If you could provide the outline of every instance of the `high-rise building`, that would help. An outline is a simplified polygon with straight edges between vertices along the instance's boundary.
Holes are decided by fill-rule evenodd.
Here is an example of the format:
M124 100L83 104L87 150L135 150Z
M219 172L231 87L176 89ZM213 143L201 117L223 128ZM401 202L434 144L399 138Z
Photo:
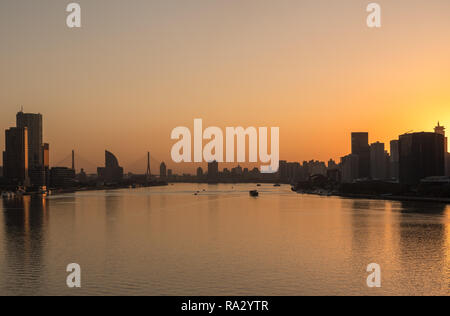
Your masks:
M383 143L377 142L370 145L370 156L371 178L375 180L379 180L386 179L387 177L386 159L385 144Z
M369 134L366 132L359 132L357 133L352 133L351 137L352 145L352 155L357 155L359 159L358 175L358 178L370 178L370 155L369 138Z
M390 179L392 178L391 174L390 165L390 155L388 151L386 149L384 154L385 172L385 179Z
M397 140L392 140L390 143L390 178L398 180L399 178L399 141Z
M208 180L216 180L218 179L219 171L218 163L217 161L213 161L208 163Z
M28 152L29 168L32 169L42 167L43 163L42 159L43 159L42 151L43 145L43 131L42 114L35 114L19 112L16 116L16 127L20 129L27 128L28 132Z
M360 169L359 161L359 157L360 156L351 154L341 158L341 181L344 183L353 183L359 176L359 167Z
M399 179L401 183L410 184L412 185L417 184L424 178L434 176L445 176L445 142L443 134L431 133L424 133L414 133L401 135L399 141Z
M443 135L444 137L444 148L446 154L448 151L448 140L446 136L445 129L445 127L440 125L440 122L438 122L438 124L435 128L435 133L438 134Z
M99 180L109 184L115 184L120 183L123 179L123 168L119 166L118 160L110 151L105 151L105 167L98 167L98 174Z
M445 129L446 131L445 127L440 125L440 122L438 122L438 124L435 128L435 133L439 134L444 136L444 141L445 161L445 165L446 173L444 173L448 176L450 176L450 155L448 152L448 139L446 136Z
M160 166L160 177L161 179L165 179L167 176L167 170L166 166L164 162L162 162Z
M20 128L14 127L5 131L5 150L3 153L4 177L6 178L12 183L20 185L28 185L28 170L29 166L28 159L29 158L28 151L28 132L27 128Z
M283 160L280 160L279 163L279 169L278 174L279 172L279 178L281 182L287 183L289 179L288 174L288 168L287 161Z

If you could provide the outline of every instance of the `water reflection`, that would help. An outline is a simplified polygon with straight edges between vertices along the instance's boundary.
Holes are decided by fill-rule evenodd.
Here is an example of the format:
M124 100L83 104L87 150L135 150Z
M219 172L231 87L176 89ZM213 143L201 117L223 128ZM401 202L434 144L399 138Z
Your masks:
M442 286L438 282L431 287L429 280L433 275L444 275L447 269L446 262L447 253L446 244L447 224L441 220L446 210L446 205L442 204L420 203L402 202L399 222L400 250L400 258L403 269L410 272L410 278L402 277L402 283L406 284L411 283L424 285L420 288L417 288L416 294L422 294L438 288Z
M450 256L449 208L439 204L359 200L297 195L289 192L281 196L268 188L258 199L250 198L246 186L240 185L233 191L226 185L204 193L198 185L180 185L161 189L145 189L82 193L38 199L4 200L0 205L0 294L72 294L65 286L65 268L69 262L79 262L84 269L82 294L173 295L300 295L370 294L365 284L367 264L374 262L379 263L383 270L383 287L380 294L439 294L449 290ZM192 195L199 189L202 193L197 196Z
M42 198L26 197L15 199L3 199L4 244L6 249L5 262L7 266L8 274L13 277L8 277L8 282L1 285L13 291L27 290L23 285L24 275L29 288L39 289L42 284L43 280L42 276L43 266L42 258L44 257L46 238L46 231L48 219L48 204L46 200Z

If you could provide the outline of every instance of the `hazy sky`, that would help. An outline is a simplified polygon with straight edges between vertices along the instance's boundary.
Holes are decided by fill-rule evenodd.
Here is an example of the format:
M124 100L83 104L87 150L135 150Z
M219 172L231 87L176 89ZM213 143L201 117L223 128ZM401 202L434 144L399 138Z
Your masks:
M383 10L383 27L376 30L366 27L366 5L372 1L356 0L176 0L79 0L82 10L82 29L67 29L65 7L72 1L54 0L1 0L0 5L0 79L1 131L15 124L15 114L23 105L26 112L39 112L44 115L45 141L51 143L51 159L54 164L74 150L97 166L103 164L104 148L116 153L121 163L127 170L148 151L178 171L187 169L170 163L170 131L177 126L193 127L193 118L202 118L205 126L280 126L280 158L293 161L337 159L350 151L350 131L369 131L371 141L387 142L408 131L431 130L438 120L450 127L450 0L379 0ZM4 148L4 135L0 139L0 148Z

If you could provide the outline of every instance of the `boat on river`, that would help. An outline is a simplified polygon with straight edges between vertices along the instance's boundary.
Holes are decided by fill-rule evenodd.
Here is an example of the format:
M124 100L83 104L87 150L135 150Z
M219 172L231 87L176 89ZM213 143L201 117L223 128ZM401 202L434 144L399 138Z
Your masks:
M253 190L249 192L250 196L254 197L258 197L259 196L259 192L257 190Z

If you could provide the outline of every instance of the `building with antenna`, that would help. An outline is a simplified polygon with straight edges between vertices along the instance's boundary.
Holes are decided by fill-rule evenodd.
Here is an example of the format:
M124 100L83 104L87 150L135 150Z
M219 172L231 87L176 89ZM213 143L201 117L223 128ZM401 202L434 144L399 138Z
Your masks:
M444 137L444 146L445 158L445 162L446 176L450 176L450 155L448 152L448 139L446 136L446 131L445 133L446 128L445 127L440 125L440 122L438 122L438 124L435 128L435 133L438 134L443 135Z

